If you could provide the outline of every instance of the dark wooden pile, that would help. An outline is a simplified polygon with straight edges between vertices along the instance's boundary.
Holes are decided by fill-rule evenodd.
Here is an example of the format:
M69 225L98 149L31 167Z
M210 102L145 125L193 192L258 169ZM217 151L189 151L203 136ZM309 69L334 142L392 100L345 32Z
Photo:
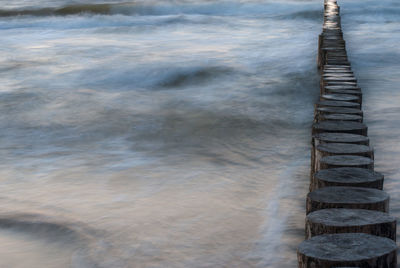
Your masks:
M384 175L374 171L374 153L369 143L367 126L363 123L362 100L362 92L353 73L347 54L341 26L340 9L335 0L324 0L324 21L323 30L319 37L317 65L321 72L320 99L315 105L314 123L312 129L312 141L310 187L310 192L307 196L307 206L305 231L307 239L298 246L298 267L393 267L397 267L396 219L388 214L389 206L389 196L383 189Z

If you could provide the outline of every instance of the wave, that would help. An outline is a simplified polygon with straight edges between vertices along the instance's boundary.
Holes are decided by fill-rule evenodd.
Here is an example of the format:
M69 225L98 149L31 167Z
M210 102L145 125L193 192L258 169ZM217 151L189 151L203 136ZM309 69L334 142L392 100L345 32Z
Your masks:
M316 10L306 10L293 12L293 13L281 16L281 18L286 19L298 19L317 20L322 20L323 16L323 11L320 9Z
M241 72L241 68L235 68L221 64L205 65L201 64L197 64L190 66L185 66L185 64L180 64L183 66L173 66L167 63L159 63L158 66L143 64L139 69L134 66L128 66L108 68L104 67L79 71L74 71L66 75L79 81L80 86L87 87L94 87L104 89L132 90L132 85L135 85L135 89L157 90L184 89L190 87L203 86L210 82L223 81L228 75Z
M52 8L30 9L20 9L0 10L0 17L21 16L27 15L36 16L42 16L61 15L61 16L78 14L82 13L103 14L111 14L111 4L85 4L83 5L71 5L59 8Z
M210 67L194 68L190 69L190 68L172 73L168 76L158 83L158 86L166 88L177 88L185 86L192 85L202 84L218 76L225 75L229 74L233 72L233 70L229 68L219 67L214 67L212 66Z
M274 2L264 2L220 1L207 1L202 3L186 2L176 2L168 3L162 2L158 3L140 2L130 2L110 4L106 3L102 4L78 4L68 5L59 7L6 9L0 9L0 17L21 16L60 16L75 15L84 13L88 14L111 15L165 15L188 14L213 15L259 15L263 16L267 15L275 16L278 14L289 14L292 12L297 12L301 9L305 9L309 8L310 4L299 5L299 3L291 2L280 3Z
M0 229L8 230L31 236L35 239L43 239L52 242L57 242L65 247L69 247L75 251L74 262L82 264L84 263L89 265L83 267L100 267L97 262L95 256L97 248L96 245L100 241L105 242L102 238L103 233L88 226L80 222L72 222L62 218L58 217L57 218L40 214L30 213L19 213L17 214L4 214L0 215Z
M63 241L78 242L96 236L96 231L81 224L68 222L55 219L51 217L38 214L31 214L28 213L24 214L20 214L0 215L0 229L12 229L16 231L22 231L36 236L40 236L52 240L63 238Z

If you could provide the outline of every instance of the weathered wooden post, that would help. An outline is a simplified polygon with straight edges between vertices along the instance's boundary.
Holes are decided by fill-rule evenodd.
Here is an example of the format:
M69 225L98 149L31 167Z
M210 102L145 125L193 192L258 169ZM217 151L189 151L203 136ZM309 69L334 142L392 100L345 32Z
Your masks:
M325 144L320 144L314 147L314 155L312 155L311 160L313 166L311 166L311 189L315 188L315 182L313 178L315 172L321 169L321 158L329 156L347 155L358 156L362 156L367 157L373 159L374 157L373 149L370 147L365 145L346 143L323 143Z
M327 234L316 236L304 241L299 245L297 254L298 258L298 268L321 268L344 267L348 266L355 267L396 268L397 264L397 244L392 240L387 238L361 233L344 233L340 234Z
M389 238L395 241L396 239L396 219L387 213L378 211L358 209L346 209L342 208L338 209L324 209L312 212L306 216L306 240L317 235L339 233L365 233Z
M351 108L355 108L360 109L360 107L361 107L359 103L350 102L342 101L328 101L324 100L322 101L318 101L315 105L316 108L325 107L340 107Z
M367 133L368 129L366 125L362 123L358 122L342 121L324 121L313 124L312 131L313 135L318 133L327 132L344 133L357 134L367 136Z
M373 188L383 190L384 175L380 173L368 169L362 168L343 167L339 168L324 169L319 171L315 173L313 178L314 186L313 190L325 187L336 186L360 187Z
M312 143L313 147L320 145L318 144L331 143L345 143L354 144L369 145L369 138L366 136L357 134L345 133L325 132L321 132L323 133L318 133L312 136Z
M319 169L319 165L320 159L327 156L344 155L350 155L363 156L368 157L372 159L374 158L373 150L371 147L364 145L344 143L328 143L324 144L320 144L315 147L315 169Z
M369 147L368 128L363 122L362 93L358 85L347 56L346 45L341 27L340 8L335 0L324 0L324 20L322 32L319 36L317 63L321 75L320 84L320 99L315 105L312 133L310 192L307 196L306 205L306 239L298 248L298 267L303 268L367 267L386 268L393 268L397 266L396 223L396 219L387 214L389 207L389 195L383 190L384 175L374 171L374 151Z
M389 204L389 195L385 192L377 189L358 187L346 187L337 186L333 187L326 187L315 190L307 195L306 208L306 214L322 209L333 208L364 209L380 211L384 212L388 212Z
M373 170L374 166L374 162L371 158L367 157L352 155L337 155L333 156L329 156L323 157L319 160L319 164L314 172L324 169L334 168L345 167L353 167L364 168L368 169Z
M357 115L361 117L363 117L363 113L362 110L354 108L336 107L317 107L314 112L314 118L318 118L318 117L327 115L332 114L342 114Z
M321 114L315 118L315 122L326 121L348 121L361 122L363 121L363 117L359 115L351 114Z
M322 94L320 98L323 102L324 100L329 101L346 101L359 103L361 106L361 99L359 96L348 94Z

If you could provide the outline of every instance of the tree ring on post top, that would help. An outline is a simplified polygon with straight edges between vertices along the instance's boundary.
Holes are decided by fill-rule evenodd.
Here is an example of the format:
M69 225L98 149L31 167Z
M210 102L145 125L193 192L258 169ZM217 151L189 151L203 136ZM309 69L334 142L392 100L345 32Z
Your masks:
M378 211L359 209L347 209L341 208L337 209L333 208L334 209L324 209L312 212L306 216L306 240L317 235L337 233L365 233L388 238L396 241L396 219L387 213Z
M360 104L353 102L339 101L335 101L321 100L323 101L318 101L316 104L317 107L343 107L352 108L356 108L360 109Z
M327 132L346 133L357 134L367 136L368 130L367 126L364 124L359 122L343 121L321 121L323 122L314 123L312 129L312 134L320 133L323 132Z
M397 264L397 244L392 240L387 238L361 233L343 233L341 234L328 234L320 235L304 241L299 246L297 252L299 268L310 268L315 267L322 268L343 267L347 266L352 267L396 268Z
M363 111L359 109L354 108L338 107L317 107L315 110L315 114L316 116L322 114L322 115L331 114L353 114L363 116Z
M326 169L320 170L314 174L315 189L326 187L335 186L363 187L369 188L373 188L381 190L383 189L384 176L381 173L366 169L360 168L343 167L341 168L336 168Z
M306 210L307 214L321 209L334 208L361 209L375 210L377 211L388 212L389 204L389 195L385 192L377 189L358 187L347 187L336 186L332 187L326 187L315 190L307 194Z
M351 155L332 155L334 156L330 156L322 157L319 161L318 169L316 171L324 169L343 167L353 167L364 168L373 170L374 166L374 161L370 158L361 156Z
M316 119L317 122L324 121L350 121L359 122L363 122L363 117L359 115L351 114L328 114L326 115L319 115Z
M369 138L366 136L355 134L346 133L322 132L324 133L319 133L314 135L313 138L313 145L317 146L318 144L329 143L345 143L356 144L369 145Z

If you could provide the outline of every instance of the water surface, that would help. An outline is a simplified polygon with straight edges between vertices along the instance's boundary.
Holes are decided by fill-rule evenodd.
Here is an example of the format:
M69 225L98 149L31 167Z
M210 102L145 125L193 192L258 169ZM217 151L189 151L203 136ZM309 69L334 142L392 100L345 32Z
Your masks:
M102 1L1 1L0 20L0 152L1 156L0 253L1 265L7 267L294 267L296 263L296 247L304 238L304 204L308 186L310 129L314 103L318 97L318 76L315 65L317 38L322 26L322 1L140 1L136 2ZM396 69L398 54L396 33L400 22L397 2L348 1L342 4L344 29L354 67L364 91L365 113L372 141L376 149L377 169L387 174L386 187L392 195L392 213L396 214L400 205L395 196L399 171L395 165L399 155L396 90L399 75Z

